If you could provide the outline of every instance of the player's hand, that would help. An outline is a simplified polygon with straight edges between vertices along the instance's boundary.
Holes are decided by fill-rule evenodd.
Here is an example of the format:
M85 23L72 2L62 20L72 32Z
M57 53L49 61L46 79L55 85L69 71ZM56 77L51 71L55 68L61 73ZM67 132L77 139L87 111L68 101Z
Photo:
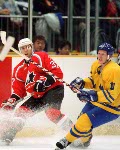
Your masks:
M10 15L10 10L5 8L5 9L0 10L0 14L6 15Z
M34 87L34 91L38 92L42 92L45 91L46 87L45 84L45 80L37 80Z
M40 79L36 81L34 88L34 91L39 92L43 92L55 82L55 80L52 76L48 75L46 76L40 76Z
M14 109L14 108L16 104L15 105L16 99L14 98L10 98L2 102L1 107L2 108L6 110L10 110Z
M76 78L70 83L70 87L72 91L76 93L76 89L79 89L77 90L82 89L83 89L85 85L85 82L82 78L78 77Z
M98 99L97 92L93 90L86 91L84 90L79 90L78 94L77 92L77 97L78 97L80 101L91 102L89 101L96 102Z

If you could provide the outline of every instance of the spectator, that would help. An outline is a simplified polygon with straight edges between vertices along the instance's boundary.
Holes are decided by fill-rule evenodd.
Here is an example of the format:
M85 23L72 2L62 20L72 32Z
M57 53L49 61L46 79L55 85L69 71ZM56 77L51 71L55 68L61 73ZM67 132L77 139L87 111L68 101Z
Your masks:
M36 15L40 15L48 13L53 13L60 12L64 14L64 13L66 9L66 5L64 5L64 0L59 1L53 0L33 0L33 13Z
M115 19L108 19L104 20L100 20L100 29L101 27L108 36L110 41L114 47L116 47L115 38L116 40L117 31L119 27L119 21ZM120 10L119 5L119 1L117 0L107 0L103 2L101 0L100 2L101 8L100 17L118 17L120 15L119 12Z
M35 36L33 40L33 44L34 50L35 52L42 51L46 51L47 53L47 44L44 36L40 35L36 36Z
M64 30L63 25L64 27L64 23L62 15L65 14L66 9L64 8L68 5L65 5L64 0L59 1L53 0L40 0L42 1L37 0L33 0L33 14L36 15L41 15L41 18L34 21L34 31L35 35L43 35L48 43L49 37L48 35L52 34L50 33L55 33L55 43L58 43L58 37L59 35L60 39L63 39L64 35L63 34Z
M10 14L10 10L8 9L2 9L1 7L0 11L0 15L9 15Z
M22 13L22 15L28 15L28 0L15 0L15 2L19 8ZM24 19L25 19L25 18L24 17Z
M115 19L100 19L99 23L100 22L97 36L99 36L98 43L99 44L102 42L108 42L112 43L113 46L116 47L115 41L116 37L116 34L119 26L119 22ZM104 1L100 1L99 6L99 16L102 17L115 17L120 16L120 1L118 0L106 0ZM74 48L78 48L80 47L80 51L85 51L85 30L86 26L85 23L85 19L80 19L79 24L78 22L74 22L74 33L77 34L77 38L78 37L74 42L73 44ZM74 1L74 8L73 15L76 16L86 16L85 10L86 4L85 6L85 1ZM91 46L91 50L95 49L94 48L95 34L95 22L91 20L91 26L90 30L91 34L91 40L90 42ZM90 15L91 17L95 17L95 0L91 0L93 1L90 1ZM76 40L79 39L81 40ZM79 44L80 42L80 45Z
M6 18L4 17L0 19L1 23L0 22L1 27L0 25L1 30L8 31L7 33L12 36L14 36L16 40L14 46L17 50L17 41L19 41L20 36L19 38L18 33L19 32L15 32L21 29L20 28L22 27L22 23L23 19L18 17L14 17ZM19 9L14 0L4 0L1 4L1 9L3 9L2 12L3 13L7 15L22 15L22 14ZM14 34L13 32L14 30Z
M14 0L7 0L3 2L1 6L3 10L4 9L9 9L10 11L10 15L22 15L22 14L19 9L17 5L16 5ZM16 24L16 25L21 26L22 22L22 18L12 18L11 16L10 20Z
M86 5L85 1L73 1L74 6L73 9L73 15L76 16L85 16L86 15L85 8L86 10ZM90 10L90 16L95 16L95 0L91 0L90 3L90 7L91 5Z
M56 52L58 55L69 55L71 50L71 43L69 41L63 40L65 41L61 41L58 48Z
M74 21L73 24L73 37L75 37L75 40L73 42L73 49L77 50L78 52L81 51L81 52L85 52L85 30L86 26L85 22L85 18L82 19L82 18L78 20L76 19L72 21ZM73 15L76 16L85 17L86 15L86 2L84 1L73 1ZM95 0L91 0L90 3L90 16L94 17L95 15ZM92 26L92 23L91 24Z

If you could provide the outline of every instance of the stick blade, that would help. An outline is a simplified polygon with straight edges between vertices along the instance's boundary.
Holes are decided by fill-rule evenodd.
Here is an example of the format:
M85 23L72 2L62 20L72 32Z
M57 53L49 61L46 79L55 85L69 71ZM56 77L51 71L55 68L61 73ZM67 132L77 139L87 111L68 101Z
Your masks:
M6 43L3 48L0 54L0 60L3 61L6 57L8 53L10 50L10 49L14 43L15 39L14 37L9 36L7 39Z
M0 33L1 39L3 44L6 44L6 31L0 31Z

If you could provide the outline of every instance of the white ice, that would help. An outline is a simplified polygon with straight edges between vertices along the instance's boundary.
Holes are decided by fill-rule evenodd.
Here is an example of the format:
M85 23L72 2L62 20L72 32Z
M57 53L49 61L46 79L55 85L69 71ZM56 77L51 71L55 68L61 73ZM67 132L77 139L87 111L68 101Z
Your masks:
M12 145L6 146L5 146L1 144L0 147L1 150L23 150L27 149L32 150L53 150L55 149L55 145L56 141L60 139L61 137L54 135L48 137L30 138L18 138L14 139L14 141L10 144ZM86 149L89 150L111 150L115 149L116 150L120 150L120 136L94 136L92 140L91 145ZM65 149L68 150L77 150L81 148L77 147L79 148L70 147L69 145L69 147Z
M39 150L54 150L56 142L58 141L65 136L65 133L63 131L56 129L56 126L49 121L48 120L44 114L42 112L40 116L37 115L35 116L31 119L26 122L26 125L19 135L17 136L9 146L6 146L4 143L0 142L0 150ZM103 136L93 136L93 138L91 142L91 145L86 149L89 150L111 150L115 149L116 150L120 150L120 136L109 136L105 135ZM80 150L79 146L78 148L71 147L69 147L65 149L68 150ZM31 130L27 130L29 129L27 128L32 129L32 133ZM28 131L29 133L27 133ZM34 131L34 135L33 133ZM26 135L28 134L28 136Z

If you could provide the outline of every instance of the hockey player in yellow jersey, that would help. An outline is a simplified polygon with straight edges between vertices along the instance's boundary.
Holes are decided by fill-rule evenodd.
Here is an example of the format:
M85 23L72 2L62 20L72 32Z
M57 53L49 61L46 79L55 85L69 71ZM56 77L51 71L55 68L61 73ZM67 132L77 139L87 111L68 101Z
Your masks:
M70 83L72 91L76 91L75 87L79 87L79 91L77 94L78 99L81 101L87 102L86 103L79 116L75 124L63 139L56 143L57 149L63 149L65 148L72 143L78 142L79 141L80 146L84 147L88 147L92 138L92 130L97 127L104 124L114 120L118 118L120 114L120 66L116 63L111 60L112 57L114 52L114 48L108 43L103 43L97 47L97 60L92 64L90 73L90 77L83 79L78 77L75 79Z

